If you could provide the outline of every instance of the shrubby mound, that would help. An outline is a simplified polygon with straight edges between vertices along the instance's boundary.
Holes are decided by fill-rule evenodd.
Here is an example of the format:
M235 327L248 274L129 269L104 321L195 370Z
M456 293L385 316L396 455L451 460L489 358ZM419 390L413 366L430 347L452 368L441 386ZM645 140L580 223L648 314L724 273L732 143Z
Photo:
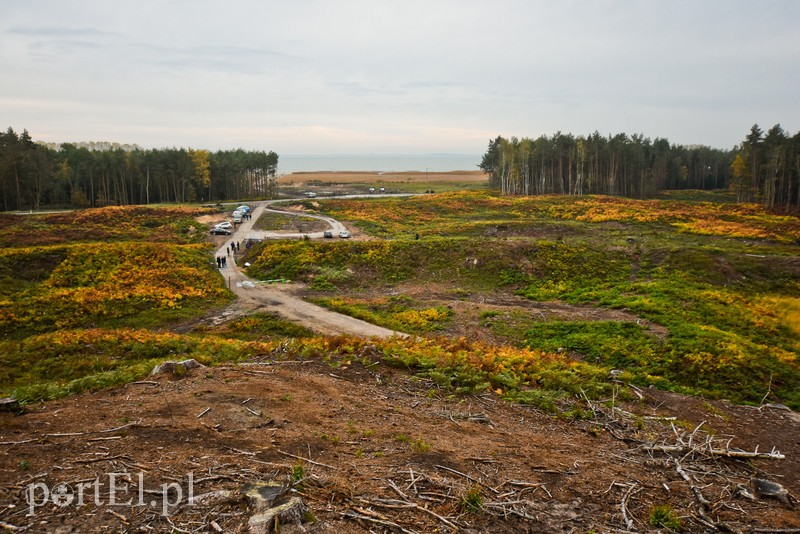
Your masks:
M335 310L408 332L445 331L467 316L451 314L432 328L398 323L385 292L413 293L412 313L436 309L472 294L474 306L510 291L538 303L556 302L618 310L631 315L643 324L600 324L565 320L516 319L514 344L561 352L607 368L620 367L633 374L636 383L759 404L765 397L799 407L800 375L797 358L800 348L800 261L794 241L800 238L800 219L772 213L757 205L663 200L641 201L611 197L560 197L508 198L485 192L459 193L397 199L335 200L320 203L324 213L357 222L362 231L391 239L344 242L270 242L251 249L249 274L266 279L285 278L307 282L318 302ZM472 325L474 332L502 337L507 329L503 322L482 320Z

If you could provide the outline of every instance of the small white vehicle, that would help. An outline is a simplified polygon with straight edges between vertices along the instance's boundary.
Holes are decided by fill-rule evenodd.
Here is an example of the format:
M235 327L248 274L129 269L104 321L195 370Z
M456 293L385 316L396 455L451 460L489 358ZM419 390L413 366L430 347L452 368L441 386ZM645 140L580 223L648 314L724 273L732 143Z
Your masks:
M233 226L230 222L226 221L225 221L215 225L215 228L225 229L229 230L233 228Z
M315 192L309 191L310 192L306 192L305 195L308 198L314 198L318 195Z
M339 237L342 238L350 238L351 236L350 232L345 230L344 230L339 233Z

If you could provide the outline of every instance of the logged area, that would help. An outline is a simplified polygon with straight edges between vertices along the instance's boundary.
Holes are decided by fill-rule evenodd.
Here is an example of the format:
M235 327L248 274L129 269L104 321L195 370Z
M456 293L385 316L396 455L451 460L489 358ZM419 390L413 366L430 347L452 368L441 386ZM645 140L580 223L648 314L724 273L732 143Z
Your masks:
M282 532L789 532L800 529L795 498L800 495L800 381L800 219L756 206L685 197L643 201L600 196L510 198L482 190L403 197L290 201L252 224L253 231L308 234L326 229L321 214L344 223L352 238L263 239L230 254L230 270L243 266L253 288L263 280L292 280L270 289L410 336L367 339L321 330L310 315L298 324L287 321L278 299L235 301L226 269L221 276L213 254L244 235L210 236L209 229L226 216L212 209L113 207L50 215L2 216L0 263L0 393L18 404L0 413L0 527L35 532L101 531L270 532L280 523ZM194 360L151 376L158 363Z

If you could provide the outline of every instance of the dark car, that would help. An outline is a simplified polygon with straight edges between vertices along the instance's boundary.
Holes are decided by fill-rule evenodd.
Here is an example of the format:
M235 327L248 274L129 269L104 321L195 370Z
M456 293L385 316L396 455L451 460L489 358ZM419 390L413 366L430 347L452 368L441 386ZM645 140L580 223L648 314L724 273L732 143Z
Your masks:
M225 228L215 227L210 232L211 234L216 235L231 235L231 230Z
M333 238L333 232L329 230L325 230L327 231L324 231L323 236L325 238Z

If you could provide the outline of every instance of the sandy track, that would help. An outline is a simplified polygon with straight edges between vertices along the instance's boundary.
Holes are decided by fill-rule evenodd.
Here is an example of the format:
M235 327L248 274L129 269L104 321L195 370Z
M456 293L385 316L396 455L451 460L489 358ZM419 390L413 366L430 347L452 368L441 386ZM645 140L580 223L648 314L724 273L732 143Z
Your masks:
M228 256L227 267L220 269L220 273L226 280L230 289L237 297L237 302L224 315L236 315L260 310L274 312L289 320L326 335L348 334L366 337L390 337L394 335L405 336L406 334L371 324L364 321L331 311L303 300L293 293L293 286L265 285L246 276L236 264L233 256L228 254L228 248L232 242L242 242L246 239L265 239L300 238L304 234L294 234L253 230L253 226L255 222L265 210L276 211L266 207L272 202L262 202L254 206L251 219L243 222L224 244L216 252L216 256ZM329 223L335 233L345 229L343 224L329 217L312 215ZM309 233L310 238L322 238L323 232ZM280 213L291 215L313 216L308 214L280 211Z

